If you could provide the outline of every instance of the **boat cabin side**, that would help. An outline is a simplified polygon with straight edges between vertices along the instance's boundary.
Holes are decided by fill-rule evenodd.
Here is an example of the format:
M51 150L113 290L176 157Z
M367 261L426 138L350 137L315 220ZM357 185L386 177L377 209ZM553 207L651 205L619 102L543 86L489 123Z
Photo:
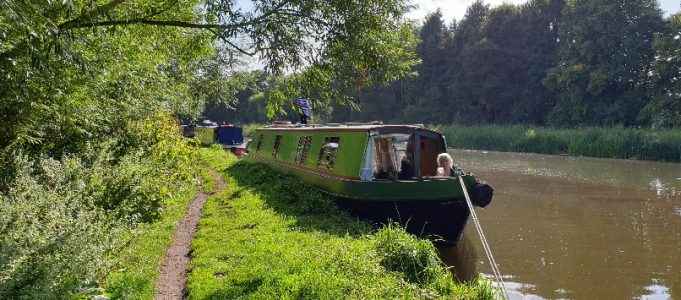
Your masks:
M439 132L418 128L410 128L406 130L402 128L388 128L381 130L370 131L360 175L363 181L390 180L411 180L418 177L434 176L438 167L436 157L441 153L446 152L446 143L443 136Z
M445 141L441 134L433 131L413 126L382 126L369 128L323 128L297 129L269 128L257 130L249 147L249 154L260 158L282 162L290 166L349 179L368 181L401 180L410 180L418 177L434 175L437 168L436 158L438 154L446 151Z

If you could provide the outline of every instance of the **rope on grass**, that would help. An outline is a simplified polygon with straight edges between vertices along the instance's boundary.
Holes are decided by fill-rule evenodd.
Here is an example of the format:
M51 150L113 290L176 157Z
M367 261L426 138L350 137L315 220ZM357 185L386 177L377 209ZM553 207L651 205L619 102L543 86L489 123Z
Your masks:
M464 193L465 199L476 228L476 230L481 240L482 245L493 272L494 277L501 286L502 295L505 299L509 299L508 293L505 287L501 274L495 261L488 243L484 234L476 213L475 211L462 177L461 175L457 175L462 189Z

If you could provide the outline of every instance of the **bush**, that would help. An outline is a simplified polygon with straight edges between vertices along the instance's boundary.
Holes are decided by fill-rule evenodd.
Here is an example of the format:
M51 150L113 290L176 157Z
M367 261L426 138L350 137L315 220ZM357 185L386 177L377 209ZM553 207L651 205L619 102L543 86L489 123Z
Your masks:
M18 149L6 150L0 155L8 164L8 171L2 170L2 177L5 181L5 190L0 193L0 294L0 299L43 299L66 298L92 290L97 287L114 262L116 252L130 237L130 232L141 222L151 222L157 218L165 202L193 177L192 150L176 132L173 120L161 112L142 122L131 123L126 134L97 145L86 144L81 153L70 154L59 159L25 153Z
M117 245L116 237L121 233L120 221L107 216L104 210L95 204L95 199L88 197L87 169L74 159L59 161L48 159L42 159L34 163L30 162L26 156L19 156L15 162L19 171L14 183L7 196L0 196L0 288L0 298L5 299L23 298L28 299L47 299L58 298L79 292L88 287L96 287L98 278L109 268L108 255ZM31 175L37 169L43 173L37 176Z

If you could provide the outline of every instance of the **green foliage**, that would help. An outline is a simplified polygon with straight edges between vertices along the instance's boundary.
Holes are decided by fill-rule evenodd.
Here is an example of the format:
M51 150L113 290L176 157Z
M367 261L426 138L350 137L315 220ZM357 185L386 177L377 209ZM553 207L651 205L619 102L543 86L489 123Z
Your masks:
M238 161L232 154L210 149L201 149L201 156L205 163L222 173L228 182L228 188L221 193L211 196L206 204L193 249L194 255L188 285L190 299L215 299L236 298L259 299L277 298L296 299L381 299L390 298L413 299L493 299L494 292L487 282L456 285L441 264L431 243L424 240L419 240L396 227L385 228L375 233L368 224L356 220L339 211L327 196L289 176L284 176L265 165Z
M474 126L468 127L456 125L438 127L447 137L448 146L455 148L552 154L566 154L576 156L583 156L653 160L681 162L681 134L678 130L666 129L655 130L617 127L607 128L588 127L573 129L555 129L539 127L517 126Z
M98 145L88 145L79 156L70 155L58 160L44 156L36 159L19 151L11 152L11 167L16 173L6 193L0 194L0 240L0 298L31 298L52 299L93 292L114 262L117 251L128 241L130 230L135 230L140 222L156 220L164 207L174 205L172 195L183 191L194 172L191 163L191 150L179 136L173 120L163 113L142 122L128 126L140 130L122 136L123 140L110 140Z
M256 129L261 128L265 126L267 126L267 124L260 124L257 123L253 124L247 124L243 126L243 135L246 137L253 137L253 133L254 134Z
M669 26L665 32L657 34L653 43L653 47L655 51L655 57L652 63L651 70L651 89L649 89L649 93L652 99L641 112L641 117L655 126L672 126L677 127L681 126L681 101L679 101L681 94L681 53L679 49L681 49L681 12L669 17L667 25Z
M353 106L335 107L325 119L336 122L381 120L389 123L482 124L529 124L559 127L594 126L632 126L677 127L679 123L679 75L678 52L681 34L678 13L664 20L657 1L533 0L521 5L500 5L492 8L480 1L471 2L464 17L446 25L438 12L426 16L417 32L420 42L414 50L422 63L415 68L418 76L399 79L388 84L380 84L352 92L352 104L360 107L362 111L352 111ZM288 95L280 94L278 98L287 99Z
M559 30L558 65L548 70L545 85L558 94L558 101L549 118L552 124L563 126L574 125L634 125L639 111L648 100L643 87L648 66L654 55L652 45L654 34L662 29L663 22L662 13L656 1L621 1L577 0L568 2L563 12L562 21L558 24Z
M118 246L116 238L128 222L111 218L89 196L88 171L79 160L67 159L60 161L45 158L34 162L29 161L26 156L21 155L16 158L15 162L18 174L14 184L8 194L0 197L0 253L0 299L57 299L80 292L89 287L97 287L97 281L106 271L111 263L106 259L110 252ZM38 171L41 175L31 175Z
M74 28L67 31L59 29L60 24L65 24L76 15L90 10L87 3L66 1L51 2L47 5L9 1L3 4L0 13L7 20L8 50L0 55L0 74L4 80L0 84L0 125L3 129L0 139L0 148L15 145L58 158L67 153L77 153L89 142L99 142L125 131L129 120L141 120L148 116L150 108L171 106L179 113L197 115L201 108L199 104L188 104L194 97L191 73L196 73L197 65L191 61L212 53L204 33L194 32L187 34L178 28L124 27L118 28L104 27L96 30ZM151 3L138 3L138 5L127 5L108 11L109 17L121 17L137 14L136 9L143 10ZM176 9L167 11L163 15L181 18L191 15L192 7L180 6Z
M410 123L434 123L447 124L452 122L468 124L521 122L542 124L546 115L553 107L555 95L541 84L547 70L555 64L557 25L564 4L562 0L535 0L521 6L503 5L492 9L481 1L476 1L470 5L463 19L448 26L443 22L441 14L437 12L427 16L418 31L420 42L415 51L423 63L416 67L419 77L404 78L387 85L376 85L356 93L356 102L361 108L362 112L350 112L346 109L334 110L331 119L338 122L353 120L379 120Z
M258 93L257 76L234 71L243 61L239 54L260 56L271 74L290 73L290 79L276 86L285 97L305 95L343 102L345 90L393 80L404 76L417 61L411 50L415 45L412 27L403 17L410 7L404 0L368 1L253 1L253 11L240 10L238 2L213 0L147 1L45 1L0 1L0 144L0 211L0 298L67 298L77 294L87 295L105 275L121 245L134 235L129 230L153 231L153 227L140 229L139 223L157 221L165 209L180 200L174 197L193 177L191 150L177 135L175 116L191 118L198 116L207 100L230 104L241 90L250 88ZM136 279L148 292L150 273L144 271ZM283 104L283 97L269 99L273 111Z
M452 280L445 275L447 271L442 268L442 263L438 257L434 255L437 251L431 242L415 239L397 226L390 224L376 231L377 252L380 254L380 262L382 266L391 271L401 273L410 282L432 287L441 294L447 294L451 286L446 281Z

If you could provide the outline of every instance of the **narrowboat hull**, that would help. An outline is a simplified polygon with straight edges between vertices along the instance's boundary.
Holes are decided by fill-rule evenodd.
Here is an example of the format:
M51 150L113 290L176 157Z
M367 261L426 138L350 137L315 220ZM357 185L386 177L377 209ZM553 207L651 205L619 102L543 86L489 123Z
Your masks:
M244 155L245 160L262 162L283 171L294 175L309 184L334 197L339 206L354 216L368 221L375 225L385 224L389 222L397 222L406 227L407 231L420 237L426 237L442 243L453 244L459 240L467 222L470 213L465 201L464 195L457 177L425 178L421 180L379 181L362 181L357 178L342 178L298 165L252 155ZM476 179L469 175L463 175L464 182L469 192L476 183Z
M427 201L419 200L381 201L369 201L353 199L338 198L336 201L340 207L358 218L369 221L374 225L381 225L390 222L398 222L409 232L417 236L430 239L438 243L453 245L461 238L470 214L469 210L464 201Z

